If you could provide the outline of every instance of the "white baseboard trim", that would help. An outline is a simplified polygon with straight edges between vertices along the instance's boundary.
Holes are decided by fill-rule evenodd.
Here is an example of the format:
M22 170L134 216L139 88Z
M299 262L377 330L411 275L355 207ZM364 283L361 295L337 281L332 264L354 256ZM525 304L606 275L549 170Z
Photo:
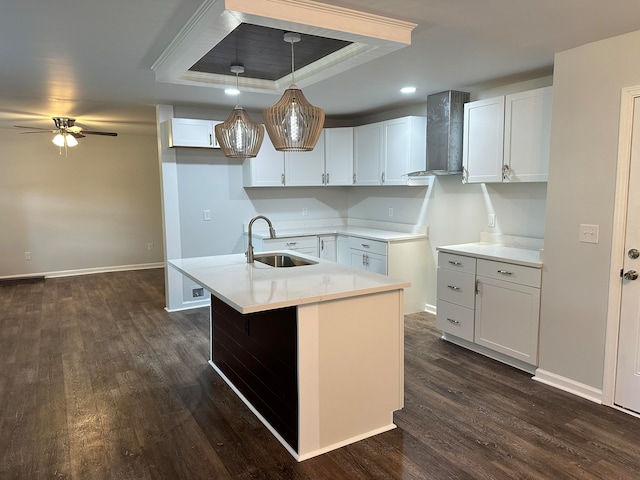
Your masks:
M210 296L206 296L208 297L204 300L194 301L184 301L182 307L169 309L170 308L165 307L165 311L170 313L183 311L210 306Z
M160 268L164 268L164 262L159 262L155 263L112 266L90 268L82 269L58 271L33 273L0 277L0 280L9 280L30 277L36 277L53 278L82 275L113 272L122 271L139 270Z
M573 380L538 368L535 372L533 379L534 380L581 397L596 403L602 404L602 390L577 382Z
M425 312L436 315L437 313L437 309L436 305L428 304L426 304L425 308Z

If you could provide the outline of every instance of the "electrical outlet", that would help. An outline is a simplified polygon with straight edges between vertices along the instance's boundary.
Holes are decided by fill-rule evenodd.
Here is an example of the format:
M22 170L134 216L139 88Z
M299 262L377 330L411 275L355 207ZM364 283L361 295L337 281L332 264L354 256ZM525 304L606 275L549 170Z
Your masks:
M193 288L192 289L192 298L199 298L204 296L204 289L201 287L195 287Z
M393 208L390 207L388 210L388 213L389 217L393 217Z
M31 252L27 251L25 253L24 251L24 256L25 260L30 261L31 259Z
M488 227L495 228L496 224L496 214L488 214Z
M599 225L581 224L580 226L579 241L582 243L592 243L597 244L599 240L598 238L599 234Z
M149 242L147 246L148 247L148 251L153 251L154 249L154 244L153 242Z
M207 209L205 210L203 210L203 220L206 221L210 221L211 219L211 211Z

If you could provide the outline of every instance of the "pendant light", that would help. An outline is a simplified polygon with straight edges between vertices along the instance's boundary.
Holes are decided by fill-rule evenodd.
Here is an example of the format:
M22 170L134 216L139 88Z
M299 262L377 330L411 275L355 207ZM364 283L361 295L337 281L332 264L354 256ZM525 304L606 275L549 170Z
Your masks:
M295 84L294 73L294 49L293 44L300 41L300 34L288 32L284 34L284 41L291 44L292 74L292 83L276 104L264 110L263 115L267 132L276 150L281 151L301 152L313 150L321 134L324 123L325 113L321 108L313 106L307 101L302 92Z
M256 157L262 143L264 135L264 129L263 125L254 122L242 107L237 104L227 119L222 123L215 125L215 135L219 145L225 156L231 158L247 158ZM244 67L240 65L231 65L231 72L236 73L236 89L238 89L238 75L244 72Z

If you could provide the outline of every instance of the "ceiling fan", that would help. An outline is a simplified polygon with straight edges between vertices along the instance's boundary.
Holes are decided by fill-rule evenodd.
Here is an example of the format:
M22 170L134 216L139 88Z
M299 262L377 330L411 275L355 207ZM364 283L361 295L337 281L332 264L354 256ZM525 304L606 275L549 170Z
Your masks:
M77 138L83 138L87 135L117 136L117 133L113 132L86 130L79 126L75 125L75 119L67 117L53 117L55 129L48 129L44 128L14 125L14 127L19 128L29 129L34 131L19 132L22 134L35 133L54 133L53 143L60 147L71 147L77 145Z

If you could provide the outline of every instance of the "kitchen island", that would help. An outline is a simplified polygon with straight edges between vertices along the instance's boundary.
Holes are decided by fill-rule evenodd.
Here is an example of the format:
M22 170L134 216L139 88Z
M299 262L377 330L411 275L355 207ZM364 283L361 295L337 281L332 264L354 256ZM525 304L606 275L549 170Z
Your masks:
M211 292L211 339L210 364L294 457L300 461L394 428L393 412L403 407L404 372L403 289L411 285L407 282L293 252L286 252L309 261L313 264L278 269L260 262L247 263L244 254L238 254L171 260L168 264Z

